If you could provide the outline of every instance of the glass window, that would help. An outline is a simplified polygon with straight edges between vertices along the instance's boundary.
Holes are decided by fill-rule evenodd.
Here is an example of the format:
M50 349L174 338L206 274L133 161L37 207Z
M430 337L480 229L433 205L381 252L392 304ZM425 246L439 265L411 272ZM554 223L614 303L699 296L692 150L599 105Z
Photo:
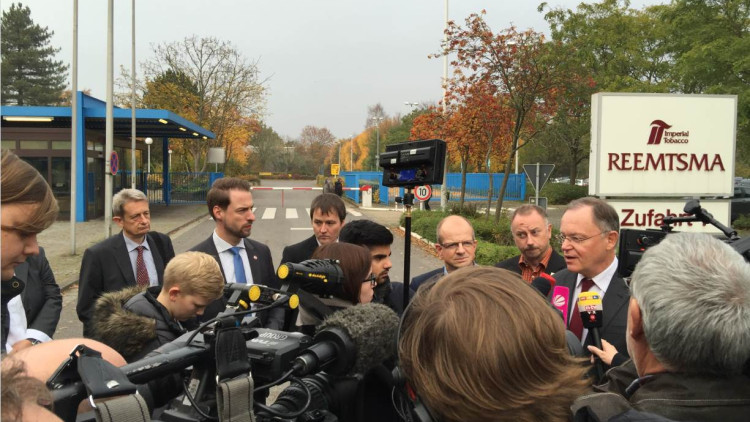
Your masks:
M1 143L1 147L2 149L6 149L15 150L16 148L16 141L14 140L2 140Z
M20 157L25 161L32 165L44 178L46 181L48 177L48 173L49 161L48 157Z
M29 140L20 141L20 145L19 149L49 149L49 141Z
M71 142L69 141L52 141L52 149L55 150L70 150L71 148Z

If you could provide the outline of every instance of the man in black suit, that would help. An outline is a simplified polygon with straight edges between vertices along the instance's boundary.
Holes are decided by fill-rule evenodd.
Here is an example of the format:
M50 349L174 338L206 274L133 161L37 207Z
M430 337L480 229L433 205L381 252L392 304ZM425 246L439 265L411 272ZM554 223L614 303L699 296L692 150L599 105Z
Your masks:
M449 273L459 268L475 265L474 261L475 257L477 243L472 225L466 218L458 215L452 215L444 218L437 224L437 242L435 246L438 256L444 263L444 267L413 277L410 284L410 289L416 291L422 285L428 282L436 280Z
M545 210L537 205L526 204L516 208L511 217L511 232L515 243L522 254L507 259L496 264L496 267L506 269L521 275L524 280L530 283L542 273L552 274L567 267L565 261L551 246L550 242L552 231L552 226L549 222Z
M376 278L377 285L374 289L374 302L385 304L396 312L399 316L403 314L404 286L402 282L392 282L388 273L392 267L391 256L391 245L393 241L393 235L387 227L369 220L362 219L349 222L341 229L339 240L343 242L351 243L366 247L369 251L371 256L371 272ZM414 290L409 289L412 295Z
M339 233L344 223L346 215L346 209L345 204L339 196L329 193L324 193L319 195L312 201L310 209L310 216L314 235L296 244L285 247L282 253L282 264L287 262L298 263L306 260L310 258L317 247L326 244L338 241Z
M217 260L221 268L225 283L242 283L263 285L274 288L279 288L273 265L270 249L262 243L246 238L250 235L255 216L252 210L254 205L249 182L236 178L223 178L215 181L207 195L207 205L210 213L215 222L215 230L209 238L195 246L190 250L207 253ZM284 322L284 309L276 308L266 312L262 312L260 317L265 328L282 329ZM225 308L226 301L223 297L208 305L201 319L205 321L214 317Z
M627 357L627 350L625 340L629 292L625 281L617 273L618 261L615 254L619 231L619 218L615 209L604 201L591 196L571 201L561 220L560 239L567 268L554 274L558 286L564 286L570 288L568 328L581 339L584 346L593 345L592 337L587 329L583 328L578 310L576 306L578 295L583 291L594 291L603 295L603 325L599 330L602 339L608 342Z
M139 285L144 287L162 285L164 267L175 255L171 239L165 234L150 231L150 215L148 199L142 192L135 189L124 189L114 195L112 204L113 220L122 228L121 232L87 249L82 258L79 284L77 310L78 318L83 324L83 334L86 338L92 335L91 319L96 301L103 293L121 290L126 287Z
M44 249L39 246L39 255L29 256L24 263L15 268L15 277L26 284L20 298L25 318L16 319L11 313L10 332L7 350L19 350L35 344L51 340L59 320L62 307L62 295L45 255Z

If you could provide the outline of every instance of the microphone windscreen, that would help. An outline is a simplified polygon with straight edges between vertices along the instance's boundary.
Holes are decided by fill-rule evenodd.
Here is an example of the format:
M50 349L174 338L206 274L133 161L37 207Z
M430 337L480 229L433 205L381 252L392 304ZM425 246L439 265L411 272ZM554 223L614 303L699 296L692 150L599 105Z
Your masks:
M552 287L552 285L549 280L545 278L540 276L532 280L531 285L533 287L543 295L541 296L547 297Z
M570 291L568 287L562 286L555 286L552 293L551 304L562 313L564 322L566 327L568 323L568 306L570 295Z
M587 328L602 327L603 310L602 305L602 297L600 293L592 291L588 291L586 292L581 292L578 297L578 310L580 313L583 327Z
M399 319L396 313L385 305L374 303L356 305L336 312L326 318L318 328L318 332L335 327L344 330L350 337L357 348L356 359L354 366L350 373L363 374L390 358L396 356L396 342Z

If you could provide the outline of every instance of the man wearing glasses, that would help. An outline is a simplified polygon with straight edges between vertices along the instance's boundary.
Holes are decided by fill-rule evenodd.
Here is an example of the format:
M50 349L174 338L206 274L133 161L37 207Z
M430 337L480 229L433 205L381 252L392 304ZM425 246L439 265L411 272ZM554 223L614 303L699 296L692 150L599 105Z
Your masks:
M542 273L552 274L567 267L565 261L551 246L550 242L552 231L552 226L548 221L546 211L537 205L526 204L516 208L511 217L511 232L515 243L521 254L507 259L496 264L496 267L506 269L519 274L525 281L530 283Z
M568 329L578 336L584 346L592 345L593 341L587 329L583 328L581 319L577 307L577 298L581 292L592 291L602 294L603 324L599 331L602 339L607 341L622 354L626 356L626 347L625 338L629 293L626 283L617 273L618 261L615 254L619 231L619 218L615 209L604 201L591 196L571 201L562 217L559 239L567 268L553 274L558 286L564 286L570 288ZM584 347L585 354L590 352Z
M470 266L476 264L474 263L477 242L476 242L473 228L468 220L461 216L455 215L451 215L441 220L437 226L437 242L435 246L438 256L444 263L444 267L428 272L412 278L410 288L415 291L423 284L436 280L449 273L459 268Z

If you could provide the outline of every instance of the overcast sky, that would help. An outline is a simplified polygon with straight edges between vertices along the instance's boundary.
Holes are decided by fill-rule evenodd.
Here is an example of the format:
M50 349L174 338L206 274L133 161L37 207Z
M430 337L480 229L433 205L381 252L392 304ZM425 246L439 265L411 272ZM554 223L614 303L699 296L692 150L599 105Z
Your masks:
M268 89L266 122L283 136L298 137L305 125L326 127L338 138L348 137L363 131L368 107L380 102L388 115L407 114L410 110L405 101L435 103L442 97L443 59L427 59L428 54L438 52L444 26L444 0L255 0L138 0L136 4L136 59L138 63L154 55L152 46L177 41L194 34L229 41L249 60L257 60ZM79 0L79 89L91 89L93 96L104 100L106 93L106 0ZM487 10L486 19L494 32L514 24L522 30L529 28L548 33L548 27L537 7L541 0L451 0L448 19L461 22L471 13ZM73 0L27 0L22 3L30 7L32 20L54 31L53 44L62 48L57 58L69 64L72 58L72 32ZM115 79L119 76L120 65L131 68L131 0L114 0L114 51ZM549 5L574 8L581 0L548 0ZM667 1L653 0L632 0L631 7L638 8ZM2 0L3 12L10 7L11 1Z

